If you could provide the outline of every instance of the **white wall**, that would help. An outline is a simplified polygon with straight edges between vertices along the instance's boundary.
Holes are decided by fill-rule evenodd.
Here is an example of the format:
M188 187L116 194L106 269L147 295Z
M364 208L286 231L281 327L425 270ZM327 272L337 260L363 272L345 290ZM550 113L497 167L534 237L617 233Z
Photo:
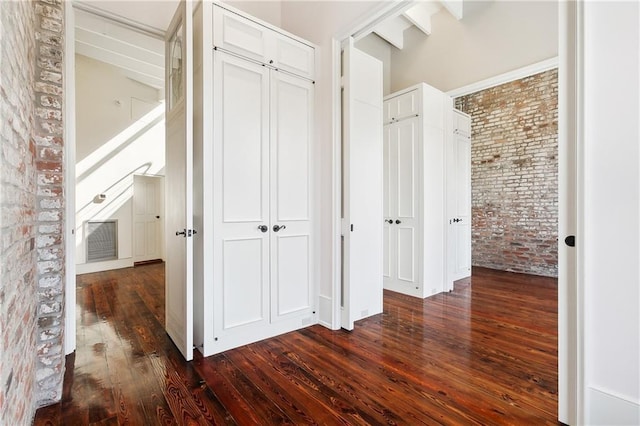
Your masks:
M250 15L260 19L273 25L281 28L281 2L268 0L259 1L243 0L227 0L223 2L242 11Z
M158 90L127 78L113 66L76 54L76 261L78 273L83 273L129 266L133 265L132 250L132 202L134 174L164 175L164 106L160 101L161 95ZM119 259L115 261L86 263L86 243L84 233L86 220L117 219ZM107 195L105 202L96 203L93 198L102 193Z
M420 82L425 82L445 92L557 56L558 52L558 7L556 1L493 1L458 21L444 9L432 16L432 35L426 36L414 26L405 31L405 48L402 50L391 48L391 91L396 91Z
M640 8L638 2L584 2L584 9L584 152L584 235L578 235L577 244L584 244L583 279L581 283L585 299L582 329L584 336L584 361L585 423L595 425L640 424L640 176L639 86L640 66Z
M391 52L392 46L375 34L372 33L355 43L356 48L381 61L383 65L383 95L387 95L391 93Z

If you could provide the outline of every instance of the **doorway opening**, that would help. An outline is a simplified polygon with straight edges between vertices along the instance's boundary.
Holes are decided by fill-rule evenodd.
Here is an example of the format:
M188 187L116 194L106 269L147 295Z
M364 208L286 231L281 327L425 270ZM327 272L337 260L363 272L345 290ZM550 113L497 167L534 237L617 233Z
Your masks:
M559 33L555 42L561 46L554 64L544 60L538 72L560 67L566 66L564 73L560 72L558 79L558 95L561 103L566 102L564 111L560 106L558 117L558 152L560 156L566 155L568 149L574 149L571 131L566 126L572 122L571 117L574 99L570 98L572 94L567 87L571 85L576 77L574 65L567 57L567 44L569 51L575 48L575 34L572 33L573 29L567 26L566 18L572 14L573 10L567 11L561 5L558 23ZM575 173L573 159L564 157L559 159L557 171L558 199L558 220L560 232L575 225L575 212L569 208L575 195L567 192L567 180L571 180L571 173ZM558 265L559 275L560 301L558 314L560 323L574 328L571 319L567 319L575 300L563 299L567 289L572 293L572 280L575 264L563 254L564 247L558 246L559 258ZM566 360L577 357L576 348L566 348L561 340L568 338L566 334L560 333L560 340L560 405L561 419L565 418L567 409L571 410L570 391L575 381L567 382L567 375L573 377L571 372L568 372ZM344 36L335 40L334 49L339 51L339 46L348 42L349 37L359 38L371 32L382 20L379 13L366 23L355 28ZM451 91L452 96L459 97L491 86L487 84L485 87L462 86L461 89L469 91L455 93ZM342 246L334 245L334 251L339 259L347 259L350 254L341 255ZM333 294L340 294L341 287L340 274L335 274L337 283ZM402 13L390 7L387 16L395 17ZM520 77L537 74L530 69L523 68L524 73ZM507 78L503 82L514 80L513 76L505 72L502 78ZM338 182L343 181L339 170L334 175ZM335 199L338 206L342 195L339 190ZM403 63L402 67L405 71L411 67L410 63ZM489 83L491 78L479 82L483 84ZM569 137L562 140L562 135ZM394 87L396 91L402 87Z

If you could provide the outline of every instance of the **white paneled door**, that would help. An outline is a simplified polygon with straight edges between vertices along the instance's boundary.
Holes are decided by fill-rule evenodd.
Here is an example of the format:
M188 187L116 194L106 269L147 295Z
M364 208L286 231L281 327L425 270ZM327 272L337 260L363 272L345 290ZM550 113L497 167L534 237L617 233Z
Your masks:
M344 202L343 231L344 237L341 327L349 330L353 329L355 321L382 312L383 280L383 230L381 226L383 219L383 127L382 62L352 47L354 40L350 39L343 52L344 86L343 111L343 196Z
M448 211L450 231L449 236L449 287L453 281L465 278L471 275L471 193L471 122L469 116L457 110L453 110L453 136L448 151L448 170L447 174L448 182Z
M166 138L165 193L167 197L165 213L165 251L166 255L165 286L165 324L167 332L187 361L193 358L193 184L193 133L192 68L190 64L192 56L192 23L191 2L182 0L167 31L165 55L166 95Z
M133 234L134 262L143 262L152 260L163 259L162 249L164 244L163 236L164 226L164 202L163 198L164 190L164 181L162 176L152 176L134 175L133 192Z
M271 322L281 321L311 310L313 304L311 250L311 184L310 157L312 133L313 82L279 72L271 71L271 108L270 139L271 171L270 175L271 189L270 195L271 267Z
M214 206L214 228L218 230L214 237L214 337L224 341L230 338L240 338L269 322L269 238L270 234L269 207L269 69L259 64L219 51L214 51L213 73L216 77L214 85L214 138L221 142L214 145L214 193L218 194L221 201Z
M471 276L471 169L471 142L470 137L460 134L454 134L455 154L455 212L452 221L455 245L453 280L457 280Z
M384 287L394 291L412 294L421 286L421 279L418 275L419 269L417 264L420 260L419 242L422 240L419 234L421 228L418 213L422 208L418 204L422 198L416 193L421 190L420 179L421 166L418 162L421 156L419 117L413 116L385 125L385 148L384 152L385 196L384 200L385 208L384 220L385 238L385 261ZM412 97L412 92L399 97L404 98Z
M219 143L214 144L214 192L220 195L222 202L214 207L214 260L214 339L222 347L231 347L261 338L270 333L274 324L292 318L310 315L313 308L311 218L311 159L313 83L217 50L214 54L214 121L220 125L214 127L214 137Z

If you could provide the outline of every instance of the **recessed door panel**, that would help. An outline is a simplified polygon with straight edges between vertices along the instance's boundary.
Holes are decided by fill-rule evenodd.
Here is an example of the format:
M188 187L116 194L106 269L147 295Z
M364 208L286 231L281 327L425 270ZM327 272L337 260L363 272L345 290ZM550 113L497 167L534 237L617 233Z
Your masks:
M288 236L276 236L276 261L272 267L276 269L272 275L275 280L275 292L274 296L275 306L272 306L272 314L274 320L286 315L302 311L308 309L311 304L311 296L309 260L309 237L305 235L290 235Z
M284 35L276 35L276 66L281 69L289 71L297 75L312 78L314 73L314 49L311 47L294 40Z
M272 191L275 190L275 200L276 214L275 221L280 222L292 220L308 220L310 211L310 149L312 116L310 107L313 103L312 94L313 84L308 81L286 75L282 73L272 72L271 110L273 115L271 123L272 157L272 166L276 172L272 184Z
M397 234L397 261L398 279L404 281L413 282L415 279L414 257L415 249L415 242L414 229L409 227L398 227Z
M265 27L259 25L237 14L214 5L213 12L214 27L213 36L213 41L215 46L231 51L236 52L248 57L263 62L266 58L268 43L268 36L269 30Z
M266 266L262 238L249 239L227 240L223 242L223 326L225 330L263 320L265 315L265 295L264 291L265 285L264 281L265 275L263 270Z
M223 174L222 178L223 222L252 222L264 220L265 204L268 200L264 199L264 194L268 194L268 135L265 131L269 116L267 108L268 102L268 70L261 66L220 53L220 57L222 116L222 160Z
M417 90L415 90L400 96L396 98L397 112L396 114L397 118L401 118L410 116L418 114L418 94Z
M415 205L416 173L415 167L416 149L416 140L415 133L416 131L415 120L407 120L397 124L397 190L397 199L398 217L403 218L413 218L415 215Z
M391 242L392 241L391 234L391 226L385 222L383 232L383 275L385 279L389 279L391 276L391 260L395 250L392 251Z

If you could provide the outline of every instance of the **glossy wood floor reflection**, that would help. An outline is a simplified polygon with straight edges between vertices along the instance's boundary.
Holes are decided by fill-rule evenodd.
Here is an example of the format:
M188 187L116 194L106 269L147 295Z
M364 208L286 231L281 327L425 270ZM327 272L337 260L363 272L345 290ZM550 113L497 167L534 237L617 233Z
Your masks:
M335 331L315 326L209 357L185 362L164 331L164 265L160 264L80 276L77 291L77 352L67 359L63 402L38 410L35 425L127 424L131 425L212 424L266 425L271 424L443 424L526 425L557 424L557 285L552 279L474 268L472 279L456 283L455 291L422 300L385 291L384 313L359 322L353 332Z

